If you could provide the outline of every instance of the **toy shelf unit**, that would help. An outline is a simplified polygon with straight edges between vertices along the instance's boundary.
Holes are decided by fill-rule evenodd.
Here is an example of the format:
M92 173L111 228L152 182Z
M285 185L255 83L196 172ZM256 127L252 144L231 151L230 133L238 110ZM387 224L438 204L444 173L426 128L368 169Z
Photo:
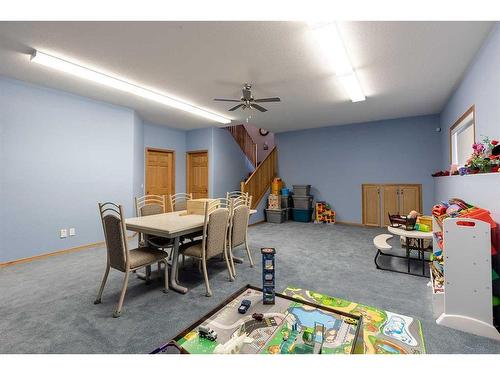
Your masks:
M440 265L435 262L431 263L431 283L433 298L433 308L437 324L500 341L500 333L493 324L491 234L490 224L484 221L470 218L446 218L441 222L433 217L433 238L434 252L441 261Z
M276 252L274 248L261 248L262 258L262 262L263 294L263 305L271 305L275 304L275 254Z

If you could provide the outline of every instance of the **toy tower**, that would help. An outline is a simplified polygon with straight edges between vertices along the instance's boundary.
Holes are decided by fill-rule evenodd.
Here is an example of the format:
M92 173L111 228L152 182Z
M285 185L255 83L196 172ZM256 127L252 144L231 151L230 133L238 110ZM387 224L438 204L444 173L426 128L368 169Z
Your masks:
M262 264L263 270L262 274L263 280L263 305L271 305L275 303L275 254L276 252L274 248L261 248L262 258Z

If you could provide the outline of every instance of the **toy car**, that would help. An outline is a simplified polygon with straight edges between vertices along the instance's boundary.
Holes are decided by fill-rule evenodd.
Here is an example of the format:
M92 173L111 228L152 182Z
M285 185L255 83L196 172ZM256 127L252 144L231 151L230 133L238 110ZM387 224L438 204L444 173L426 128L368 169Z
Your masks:
M265 316L261 313L253 313L252 316L252 318L258 321L262 321L264 317Z
M238 312L241 314L245 314L249 308L251 304L251 301L246 299L244 300L242 300L241 304L238 309Z
M217 333L212 329L206 326L199 326L198 331L199 337L208 339L208 340L212 341L216 341L217 337Z
M344 322L351 325L354 325L358 322L355 319L351 318L346 318L345 317Z

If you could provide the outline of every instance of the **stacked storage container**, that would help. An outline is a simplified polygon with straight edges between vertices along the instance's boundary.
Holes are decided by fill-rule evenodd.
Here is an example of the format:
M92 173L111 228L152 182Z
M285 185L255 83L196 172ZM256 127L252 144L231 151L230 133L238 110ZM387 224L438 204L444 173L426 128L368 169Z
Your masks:
M267 222L274 223L282 223L288 219L287 216L288 209L282 207L281 200L280 196L276 194L270 194L268 198L268 208L265 210Z
M293 202L292 217L293 221L308 222L312 221L313 207L313 197L310 192L311 185L293 185Z
M286 215L286 220L290 220L291 218L291 214L292 200L290 195L289 194L289 189L284 187L281 191L282 195L281 196L281 208L286 210L285 217Z

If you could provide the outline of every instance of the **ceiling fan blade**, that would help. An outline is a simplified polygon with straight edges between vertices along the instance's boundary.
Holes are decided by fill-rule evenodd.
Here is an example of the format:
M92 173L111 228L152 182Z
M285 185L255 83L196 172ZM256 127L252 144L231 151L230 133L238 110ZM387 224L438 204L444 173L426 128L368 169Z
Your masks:
M238 100L236 99L228 99L216 98L212 100L216 101L231 102L240 102L239 98Z
M251 107L256 109L260 111L261 112L265 112L268 110L263 107L257 104L252 103L251 106Z
M270 98L265 98L259 99L255 99L254 102L279 102L281 101L279 97L274 97Z
M244 104L241 104L237 105L229 109L229 111L234 111L239 108L244 106Z

